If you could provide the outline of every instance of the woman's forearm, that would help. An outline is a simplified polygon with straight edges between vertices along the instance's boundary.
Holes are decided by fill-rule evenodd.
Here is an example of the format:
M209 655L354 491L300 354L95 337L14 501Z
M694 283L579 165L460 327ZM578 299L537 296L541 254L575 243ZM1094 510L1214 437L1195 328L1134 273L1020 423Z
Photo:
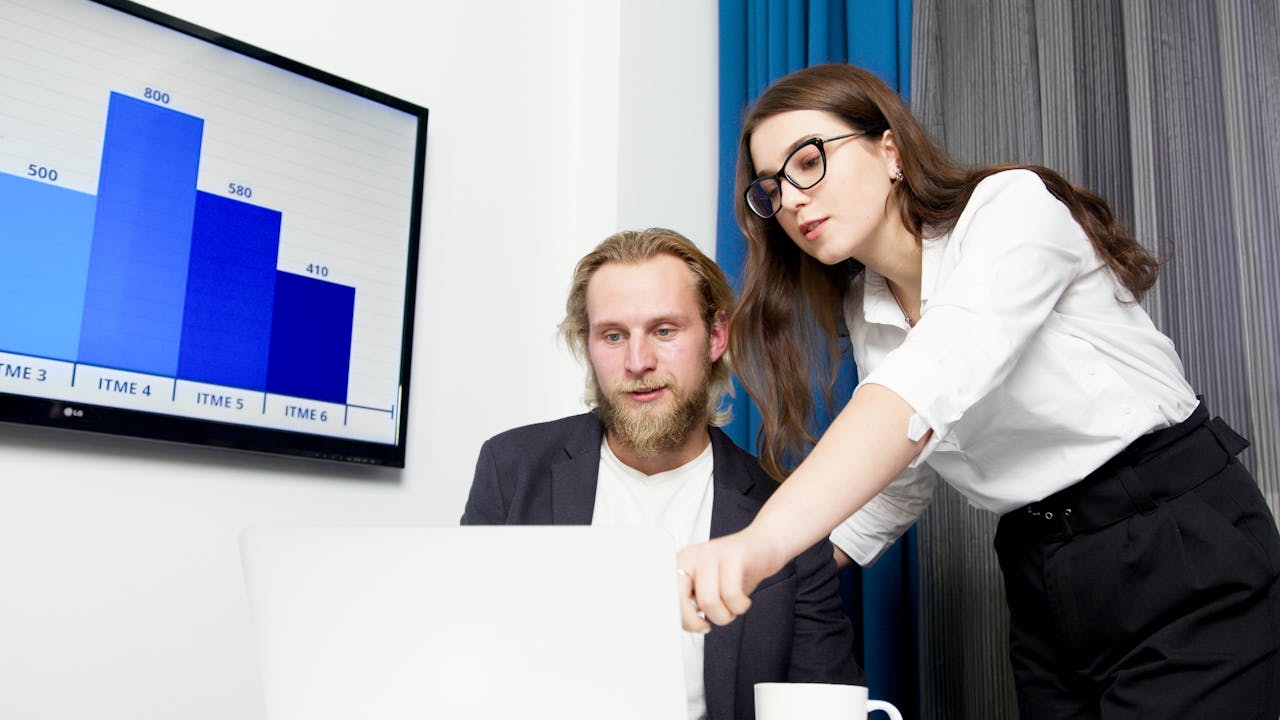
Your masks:
M908 440L907 428L914 411L899 396L880 385L861 386L802 465L776 491L751 524L742 531L681 549L677 559L683 628L692 632L707 632L712 624L725 625L749 609L750 596L760 581L781 569L788 561L818 541L890 483L918 453L928 439L927 433L918 443Z
M793 557L824 537L888 485L915 458L929 438L929 433L915 443L908 438L907 426L915 411L895 393L882 386L872 384L860 387L843 410L836 417L808 457L778 489L756 517L749 530L770 538L784 549L787 558Z

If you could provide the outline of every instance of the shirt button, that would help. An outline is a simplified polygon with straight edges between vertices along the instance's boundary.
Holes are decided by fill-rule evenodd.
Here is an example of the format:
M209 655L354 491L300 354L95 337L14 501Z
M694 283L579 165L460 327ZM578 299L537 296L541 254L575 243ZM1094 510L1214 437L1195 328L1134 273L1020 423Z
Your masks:
M1132 412L1131 408L1126 407L1122 410L1122 414L1127 416L1131 414Z

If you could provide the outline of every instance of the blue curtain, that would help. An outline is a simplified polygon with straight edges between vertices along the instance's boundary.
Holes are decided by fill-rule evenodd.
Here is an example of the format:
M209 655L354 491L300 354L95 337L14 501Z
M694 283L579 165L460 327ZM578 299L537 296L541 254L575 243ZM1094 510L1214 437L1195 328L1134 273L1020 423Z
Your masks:
M849 62L875 72L904 97L909 97L911 0L720 0L719 192L716 258L739 290L747 246L733 216L734 170L742 117L747 106L773 81L800 68L827 62ZM841 576L841 589L859 641L859 658L866 672L872 696L891 700L909 717L918 716L916 537L913 529L871 568L846 570ZM739 386L734 399L734 420L725 430L743 447L753 452L760 423L759 413ZM848 398L856 384L856 369L846 356L836 388L836 398ZM832 413L818 419L824 428Z

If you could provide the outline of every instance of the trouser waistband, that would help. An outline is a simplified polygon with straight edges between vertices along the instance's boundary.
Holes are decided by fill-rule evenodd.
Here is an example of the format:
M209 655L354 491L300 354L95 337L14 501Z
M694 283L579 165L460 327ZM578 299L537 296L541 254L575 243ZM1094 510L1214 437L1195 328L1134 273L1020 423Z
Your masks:
M1113 458L1080 481L1042 500L1002 515L1001 523L1018 532L1032 534L1045 540L1062 539L1110 525L1138 513L1149 514L1160 502L1180 496L1214 475L1250 444L1219 417L1210 418L1202 401L1187 419L1176 425L1142 436Z

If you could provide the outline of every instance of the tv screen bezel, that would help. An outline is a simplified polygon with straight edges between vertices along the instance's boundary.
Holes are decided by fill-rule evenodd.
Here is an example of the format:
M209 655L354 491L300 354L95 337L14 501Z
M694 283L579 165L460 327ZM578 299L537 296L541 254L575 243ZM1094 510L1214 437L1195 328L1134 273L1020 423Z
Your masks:
M428 109L129 0L81 0L125 13L143 22L148 22L405 113L416 118L413 181L404 284L404 308L398 388L395 443L382 443L138 410L32 396L0 391L0 422L76 430L145 439L363 465L404 468L406 455L409 395L426 154Z

